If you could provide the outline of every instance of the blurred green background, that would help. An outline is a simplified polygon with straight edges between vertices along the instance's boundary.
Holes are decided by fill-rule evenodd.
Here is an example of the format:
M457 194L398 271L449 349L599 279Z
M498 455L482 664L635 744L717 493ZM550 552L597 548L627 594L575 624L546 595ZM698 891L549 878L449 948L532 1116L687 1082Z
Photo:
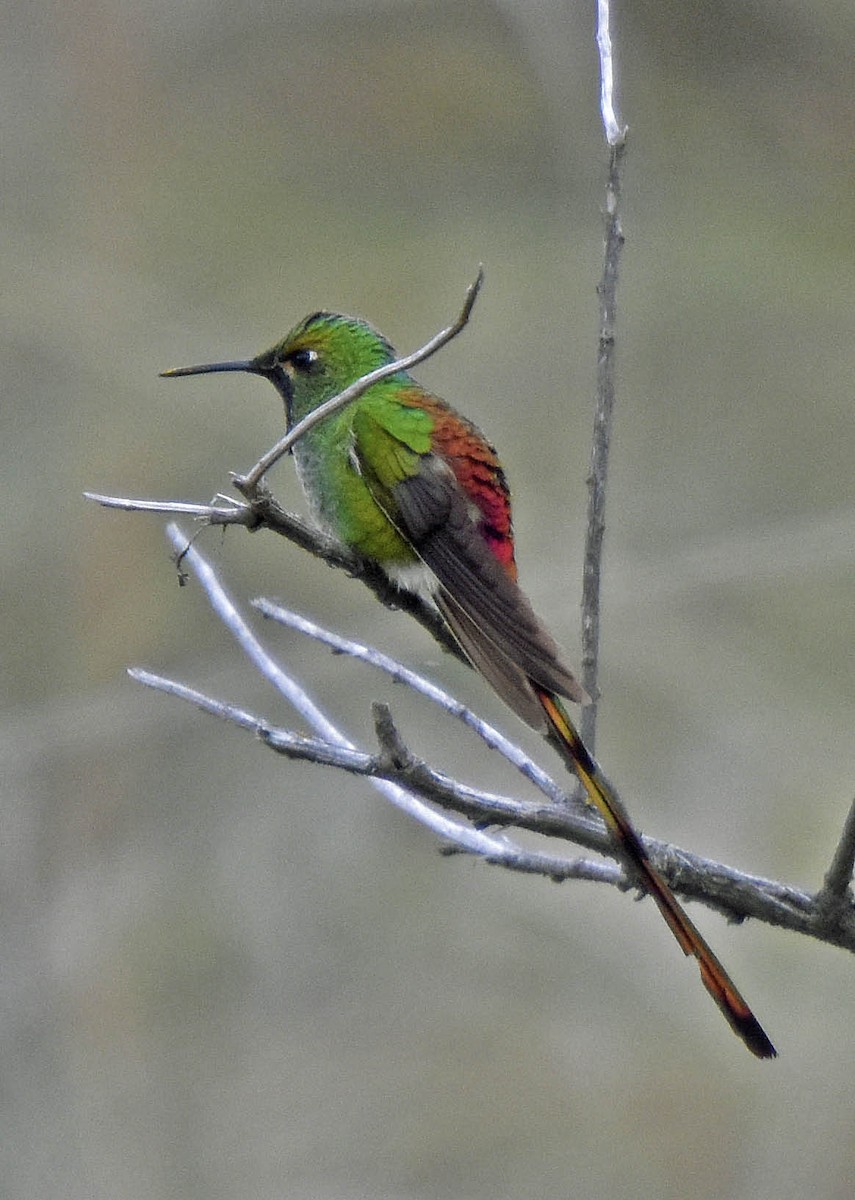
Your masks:
M470 328L418 375L464 408L501 448L514 488L523 583L574 657L593 383L605 157L598 115L592 3L432 3L372 0L16 3L2 14L2 229L4 725L0 897L0 1194L13 1200L288 1198L411 1200L522 1197L850 1197L855 1166L853 963L844 953L756 924L739 929L692 907L782 1052L777 1064L757 1064L725 1028L652 906L592 885L553 885L438 855L434 841L361 784L278 761L249 738L127 680L128 663L173 673L288 724L285 706L253 677L193 586L179 590L159 518L106 512L81 500L83 489L205 501L276 438L283 420L273 391L250 377L162 382L160 368L257 352L318 305L363 314L409 351L453 316L480 260L488 279ZM626 172L617 413L607 536L600 755L646 831L807 889L819 886L855 785L855 341L855 7L840 0L639 1L617 15L623 115L632 129ZM433 674L560 769L473 675L442 656L417 627L379 608L363 590L271 536L202 536L237 598L270 593ZM370 739L370 700L390 698L408 744L471 781L514 792L519 780L433 712L365 670L268 627L263 633L355 736ZM271 478L285 503L301 504L289 462Z

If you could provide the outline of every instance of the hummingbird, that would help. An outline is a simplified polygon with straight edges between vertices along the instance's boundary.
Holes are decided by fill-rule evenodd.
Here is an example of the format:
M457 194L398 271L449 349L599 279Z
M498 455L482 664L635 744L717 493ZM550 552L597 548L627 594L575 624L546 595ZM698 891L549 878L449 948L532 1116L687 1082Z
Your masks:
M557 643L518 584L509 486L496 451L474 424L402 370L375 383L357 399L330 414L299 437L292 448L297 473L315 520L359 557L379 566L395 587L416 593L435 606L465 656L523 722L545 734L584 788L612 836L616 853L631 875L654 900L684 953L698 961L702 982L737 1035L757 1058L773 1058L777 1051L724 968L654 865L619 796L577 731L565 704L590 701ZM364 320L320 310L301 320L279 343L253 358L176 368L161 373L166 377L243 371L270 380L283 400L288 428L368 373L397 360L388 340Z

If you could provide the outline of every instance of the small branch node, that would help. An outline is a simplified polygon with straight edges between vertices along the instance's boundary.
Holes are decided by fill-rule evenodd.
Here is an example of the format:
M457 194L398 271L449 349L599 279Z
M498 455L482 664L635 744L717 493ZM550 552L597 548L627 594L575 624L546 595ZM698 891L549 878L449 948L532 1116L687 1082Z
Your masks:
M404 742L394 722L390 708L385 702L373 702L372 709L375 730L384 761L396 772L410 771L418 764Z

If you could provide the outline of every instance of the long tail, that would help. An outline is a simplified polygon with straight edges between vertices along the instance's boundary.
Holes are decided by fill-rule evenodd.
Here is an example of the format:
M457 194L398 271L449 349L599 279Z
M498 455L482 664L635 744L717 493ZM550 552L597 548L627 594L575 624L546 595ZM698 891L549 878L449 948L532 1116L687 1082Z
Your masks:
M642 842L613 788L597 762L588 751L576 729L557 698L545 691L534 688L549 722L551 739L571 769L581 781L593 805L597 808L618 845L626 862L652 897L685 954L694 956L698 962L702 981L730 1025L752 1053L761 1058L775 1058L776 1050L724 968L677 900L670 888L652 865Z

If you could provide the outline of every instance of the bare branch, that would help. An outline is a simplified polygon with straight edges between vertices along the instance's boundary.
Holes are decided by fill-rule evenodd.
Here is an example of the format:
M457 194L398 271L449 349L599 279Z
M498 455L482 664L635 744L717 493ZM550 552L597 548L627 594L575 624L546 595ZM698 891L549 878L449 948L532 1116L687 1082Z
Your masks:
M492 864L528 874L540 874L557 881L573 878L621 884L623 874L617 865L582 858L568 859L523 849L506 838L491 836L469 826L450 821L412 796L408 789L395 784L394 778L406 779L411 772L403 768L397 770L384 759L358 750L346 742L309 737L278 728L241 708L208 696L181 683L139 668L131 668L128 674L140 683L193 704L200 709L255 733L272 749L288 758L338 769L367 778L394 803L443 839L445 849L475 855ZM432 800L452 793L457 788L460 810L465 812L467 792L471 798L470 810L482 804L502 806L511 802L453 784L437 774L434 780L429 772L422 777L422 789Z
M396 682L402 683L425 697L472 730L492 749L496 750L539 790L555 803L566 804L572 800L563 789L527 755L494 727L441 688L398 661L373 647L369 647L328 631L300 614L264 598L253 600L253 605L265 616L318 641L330 647L334 652L358 659L386 673Z
M601 578L609 449L615 402L615 358L616 300L619 260L624 240L620 218L621 170L626 132L619 124L615 113L613 60L609 27L609 0L598 0L598 25L597 40L600 56L601 86L601 107L606 139L609 146L609 167L606 190L604 253L603 272L598 289L600 326L597 360L597 391L590 465L587 528L583 572L582 605L582 683L594 701L581 712L580 733L593 754L595 747L597 711Z
M391 801L429 828L453 848L512 870L545 875L552 879L580 878L606 882L624 889L633 887L618 865L531 851L502 836L491 835L441 814L435 805L460 814L473 823L515 827L570 842L607 855L614 855L614 847L598 818L589 812L570 810L561 799L543 804L522 801L476 790L431 768L411 753L382 705L375 713L381 752L370 754L352 745L287 672L266 653L224 591L211 568L195 549L185 555L188 567L198 575L212 605L257 668L297 707L304 719L316 729L317 737L307 737L283 730L242 709L208 697L184 685L140 671L131 672L140 681L175 695L255 733L276 752L369 778ZM855 910L850 902L841 901L830 919L820 910L819 898L781 883L755 876L644 837L644 844L653 862L677 892L717 909L734 921L751 917L855 951ZM178 528L169 528L175 550L183 550L187 540ZM339 645L334 635L319 631L330 645Z
M133 677L257 734L269 747L289 758L316 763L372 779L376 786L393 787L468 816L470 820L517 827L573 842L606 853L614 849L598 821L553 805L540 806L490 794L469 787L430 768L411 754L387 717L380 756L323 737L311 738L278 728L240 708L206 696L182 684L139 670L132 670ZM828 928L817 922L815 900L809 894L645 838L645 844L658 867L685 897L697 899L739 920L748 915L855 951L855 922L850 915ZM406 810L461 852L472 853L506 869L541 874L554 880L577 878L606 882L624 889L631 887L618 865L527 851L505 839L489 838L473 847L456 833L477 831L451 823L456 835L449 837L449 827L423 816L440 819L437 813L416 801L416 809L406 805Z
M256 669L279 691L326 743L349 751L356 749L294 678L270 657L253 633L220 583L212 567L195 548L188 546L187 537L177 525L169 524L166 531L176 552L181 554L185 566L194 573L203 587L210 604ZM388 799L415 819L468 853L475 854L494 862L514 863L523 852L505 839L489 836L438 813L399 785L378 777L373 783ZM197 692L192 702L200 703ZM255 728L264 736L260 723ZM175 694L175 684L170 688Z
M252 497L263 475L309 430L332 414L357 399L376 383L401 371L407 370L430 357L460 333L468 322L484 278L483 265L479 265L478 274L467 290L463 306L456 319L417 350L363 376L338 394L314 409L288 431L256 464L246 475L234 475L233 480L236 488L248 498Z

